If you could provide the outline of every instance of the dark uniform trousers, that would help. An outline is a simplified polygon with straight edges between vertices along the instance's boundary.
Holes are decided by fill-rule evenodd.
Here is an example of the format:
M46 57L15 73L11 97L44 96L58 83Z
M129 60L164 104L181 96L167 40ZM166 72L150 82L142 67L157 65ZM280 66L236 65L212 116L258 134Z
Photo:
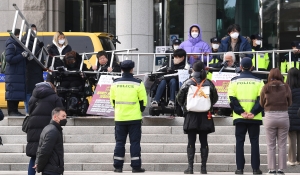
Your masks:
M129 134L130 144L131 165L132 169L139 169L141 166L141 148L140 144L141 138L141 123L137 123L139 124L123 124L125 125L120 124L116 124L115 129L115 136L116 144L114 152L114 167L117 168L123 168L124 159L125 153L125 147L127 135Z
M242 170L244 169L245 162L244 151L244 147L245 137L248 130L251 146L251 163L252 169L256 169L255 170L259 169L260 165L260 157L259 144L260 124L246 123L238 122L240 123L236 123L235 127L236 147L236 161L237 169Z

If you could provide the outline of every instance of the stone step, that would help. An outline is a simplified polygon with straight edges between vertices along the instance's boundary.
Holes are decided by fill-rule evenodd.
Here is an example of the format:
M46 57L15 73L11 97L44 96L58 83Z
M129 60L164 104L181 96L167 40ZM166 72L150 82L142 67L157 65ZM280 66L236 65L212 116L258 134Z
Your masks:
M113 164L111 163L65 163L65 171L109 171L113 171ZM158 171L165 172L183 172L187 167L187 163L142 163L142 167L146 169L147 173L144 174L149 174L150 171L154 173ZM212 174L212 172L232 172L233 175L236 169L236 165L227 163L228 164L208 163L207 166L208 174ZM1 171L23 171L27 173L28 163L1 163L0 166ZM283 172L290 173L300 173L300 166L290 166ZM244 170L245 174L252 174L252 170L251 165L247 163ZM194 173L199 174L201 163L194 163ZM124 163L123 171L131 171L130 163ZM261 164L260 168L265 174L268 170L266 164ZM29 157L28 160L29 163Z
M113 163L113 153L64 153L64 159L66 163ZM187 163L187 153L142 153L142 162L145 163ZM208 159L208 163L231 164L235 164L235 153L210 153ZM5 163L24 163L28 162L28 157L23 153L0 153L1 159L0 164ZM267 154L260 154L260 160L261 164L267 164ZM195 156L195 162L200 164L201 160L199 152ZM251 162L251 154L245 154L245 158L246 162ZM130 162L130 153L125 153L125 162Z
M78 117L68 118L68 122L67 125L70 126L114 126L114 122L113 118L110 118L98 116L87 116L85 117ZM143 125L146 126L183 126L184 117L176 117L173 119L169 119L169 116L159 116L157 117L143 116ZM18 117L8 116L10 117L5 117L3 121L0 122L0 126L21 126L23 122L24 118L25 117ZM232 121L232 117L214 117L214 122L216 126L231 126L233 125Z
M71 163L65 163L65 171L113 171L113 167L112 163L81 163L77 164ZM147 172L149 171L153 171L158 172L156 171L169 172L182 172L187 168L187 164L185 163L166 163L168 164L160 163L143 163L143 167L145 168ZM208 163L207 166L208 173L211 174L211 172L233 172L237 169L235 164L220 164ZM1 171L23 171L27 170L28 166L28 163L17 163L13 164L7 163L2 163L4 164L0 164L0 167ZM290 173L299 173L300 171L300 166L288 166L288 168L283 172ZM195 174L199 174L201 164L200 163L196 163L195 162L194 167ZM123 171L131 171L130 163L124 163ZM246 164L245 167L244 172L251 172L252 175L252 169L250 164ZM261 164L260 168L265 174L267 171L267 165L265 164ZM28 161L29 163L29 158Z
M64 143L64 149L65 153L113 153L114 151L115 143ZM172 144L168 143L141 143L142 153L186 153L186 149L187 145L186 143L176 143ZM235 144L209 144L210 153L235 153ZM26 149L26 144L5 144L0 147L0 153L25 153ZM260 154L267 154L267 149L266 144L260 144ZM244 151L245 153L250 154L251 152L251 148L250 144L245 144ZM131 152L130 151L130 145L126 143L125 148L127 153ZM200 151L200 145L198 142L196 145L196 152L199 153ZM287 148L288 150L288 145Z
M63 134L66 135L72 135L76 134L77 135L98 134L114 134L114 126L67 126L63 127ZM183 134L183 127L181 126L142 126L142 131L143 135L146 134L174 134L178 135L179 134ZM25 135L27 134L22 131L21 126L1 126L0 135ZM215 128L215 132L210 134L211 135L234 135L235 133L235 127L233 126L216 126ZM260 135L265 135L265 131L264 126L260 126Z
M64 143L114 143L115 139L113 134L91 134L87 135L64 135ZM187 143L188 140L186 135L182 134L181 135L159 134L144 134L142 137L141 142L144 143ZM230 144L235 143L235 136L233 135L209 135L208 138L208 143ZM4 144L25 144L27 140L26 139L26 135L2 135L2 139ZM266 143L266 139L264 135L260 135L260 141L261 145ZM246 137L245 142L246 144L251 142L249 142L249 137ZM127 136L127 143L129 143L129 139Z

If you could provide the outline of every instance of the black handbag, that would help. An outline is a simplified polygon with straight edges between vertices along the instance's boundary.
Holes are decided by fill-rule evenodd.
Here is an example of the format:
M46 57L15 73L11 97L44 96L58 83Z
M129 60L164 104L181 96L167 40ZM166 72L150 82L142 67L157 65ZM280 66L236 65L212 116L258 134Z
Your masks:
M0 120L1 122L4 118L4 115L1 109L0 110Z
M22 131L26 133L27 133L28 129L29 118L30 116L29 115L25 117L22 124Z

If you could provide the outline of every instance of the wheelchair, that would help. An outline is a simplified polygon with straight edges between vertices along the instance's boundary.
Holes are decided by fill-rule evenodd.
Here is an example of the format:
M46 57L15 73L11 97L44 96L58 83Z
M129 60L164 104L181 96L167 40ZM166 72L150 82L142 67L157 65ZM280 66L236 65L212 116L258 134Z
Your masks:
M176 98L175 99L174 103L174 107L168 107L169 96L168 95L170 90L167 83L162 96L158 102L158 106L156 107L149 106L149 115L154 116L159 116L160 114L165 115L165 114L169 114L172 116L183 116L183 112L181 106L177 103ZM149 98L150 96L151 101L153 101L156 93L157 91L158 86L162 79L163 74L160 72L156 73L151 73L149 76L150 81L153 81L153 83L150 89ZM178 91L175 92L175 97L176 97L176 95ZM166 81L168 82L168 78Z
M58 73L57 71L54 77L57 94L61 97L68 116L84 116L88 115L86 113L89 106L89 102L87 98L88 97L93 95L92 83L89 81L91 81L89 77L87 77L84 73L77 71L70 72L66 71L61 67L58 67ZM66 88L60 85L66 80L63 79L69 75L70 74L78 74L79 76L83 76L82 82L79 86Z

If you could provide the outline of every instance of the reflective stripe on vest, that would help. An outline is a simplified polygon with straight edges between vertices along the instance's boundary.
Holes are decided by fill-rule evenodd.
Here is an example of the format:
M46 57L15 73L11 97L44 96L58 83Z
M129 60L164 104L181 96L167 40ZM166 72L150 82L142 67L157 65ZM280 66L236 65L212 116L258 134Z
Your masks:
M115 102L115 104L124 104L133 105L137 103L135 102L122 102L118 101L120 102Z

